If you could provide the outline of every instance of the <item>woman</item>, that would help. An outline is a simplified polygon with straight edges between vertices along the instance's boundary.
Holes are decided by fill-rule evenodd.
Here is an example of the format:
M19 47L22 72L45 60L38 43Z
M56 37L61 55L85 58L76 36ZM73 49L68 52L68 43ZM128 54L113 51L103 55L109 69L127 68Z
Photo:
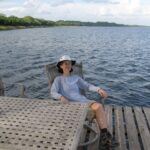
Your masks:
M76 61L72 60L69 55L63 55L59 60L57 64L58 70L62 75L55 78L51 88L51 93L52 97L59 100L63 103L69 103L69 101L72 101L85 102L89 101L85 96L80 93L81 88L82 89L91 91L96 92L106 99L107 95L108 97L107 92L100 88L95 86L88 83L77 75L71 75L72 70L73 72L72 65L75 65ZM101 131L100 144L105 150L110 150L111 148L112 141L112 137L108 130L107 129L107 121L106 117L105 112L101 104L96 102L97 101L92 101L92 104L90 105L91 109L95 112L97 121Z

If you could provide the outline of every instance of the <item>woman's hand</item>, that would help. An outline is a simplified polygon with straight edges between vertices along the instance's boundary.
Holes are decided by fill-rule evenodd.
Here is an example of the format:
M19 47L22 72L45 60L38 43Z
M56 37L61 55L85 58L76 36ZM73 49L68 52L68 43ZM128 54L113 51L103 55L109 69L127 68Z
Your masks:
M107 92L105 90L101 89L99 89L98 92L103 98L107 98L108 96Z
M61 96L60 99L60 101L64 104L68 104L69 102L65 97Z

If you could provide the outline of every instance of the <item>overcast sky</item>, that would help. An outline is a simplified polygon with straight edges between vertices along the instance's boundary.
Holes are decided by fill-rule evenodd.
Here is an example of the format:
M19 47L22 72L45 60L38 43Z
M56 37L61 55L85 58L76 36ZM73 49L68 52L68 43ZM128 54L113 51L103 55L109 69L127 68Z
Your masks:
M125 24L150 25L150 0L0 0L0 13L6 14L7 16L14 15L20 17L26 16L29 15L34 17L47 19L52 20L69 20L90 21L94 22L97 21L104 21L120 23Z

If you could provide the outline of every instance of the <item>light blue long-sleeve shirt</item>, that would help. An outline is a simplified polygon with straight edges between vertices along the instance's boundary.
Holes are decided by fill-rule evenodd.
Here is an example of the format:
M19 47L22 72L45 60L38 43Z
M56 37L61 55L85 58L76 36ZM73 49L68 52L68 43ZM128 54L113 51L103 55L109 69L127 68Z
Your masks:
M82 89L86 91L90 91L97 92L100 88L88 83L89 82L87 82L80 77L76 75L66 76L68 77L61 75L63 76L60 76L56 77L52 85L51 90L51 96L55 99L60 99L61 96L63 96L70 101L77 101L84 102L88 100L85 96L80 93L80 89Z

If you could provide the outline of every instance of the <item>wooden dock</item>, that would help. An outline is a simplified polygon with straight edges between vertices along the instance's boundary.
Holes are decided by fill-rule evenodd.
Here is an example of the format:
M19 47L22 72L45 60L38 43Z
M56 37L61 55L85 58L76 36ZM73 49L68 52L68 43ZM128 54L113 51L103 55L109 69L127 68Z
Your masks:
M81 135L88 110L88 104L79 103L63 104L49 100L44 100L24 98L20 98L0 97L0 150L51 150L77 150L80 143ZM105 107L107 114L108 121L109 126L108 127L113 135L114 139L120 142L120 145L114 150L150 150L150 109L143 107L127 107L109 106ZM92 148L89 150L97 150Z
M113 135L114 139L118 141L119 141L120 145L114 150L150 150L150 108L142 107L122 107L112 106L108 106L107 105L106 110L108 114L109 129Z

